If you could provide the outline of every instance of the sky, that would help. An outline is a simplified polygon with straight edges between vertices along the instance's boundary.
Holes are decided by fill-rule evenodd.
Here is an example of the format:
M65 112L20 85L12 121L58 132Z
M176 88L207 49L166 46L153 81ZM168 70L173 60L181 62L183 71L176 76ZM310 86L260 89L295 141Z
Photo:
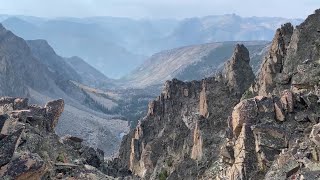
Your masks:
M42 17L60 17L64 16L75 17L104 16L125 17L129 17L137 19L142 18L174 18L178 19L197 16L230 14L234 13L245 17L256 16L278 17L295 18L304 18L309 14L313 13L314 10L320 8L320 0L0 0L0 14L28 15Z

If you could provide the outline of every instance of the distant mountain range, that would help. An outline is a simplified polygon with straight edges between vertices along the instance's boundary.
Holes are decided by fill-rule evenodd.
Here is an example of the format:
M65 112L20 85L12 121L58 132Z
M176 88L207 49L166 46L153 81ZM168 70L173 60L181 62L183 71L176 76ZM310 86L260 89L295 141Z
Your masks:
M220 42L189 46L164 51L155 54L147 60L141 66L124 78L125 85L138 88L162 84L167 80L170 80L174 78L185 81L200 80L205 77L210 77L221 70L224 64L232 55L234 47L237 43L243 43L249 48L251 61L250 63L254 71L257 72L260 66L261 62L269 47L270 43L266 41L251 41L241 42L232 41L228 42Z
M282 24L288 22L295 24L299 24L302 20L296 19L253 17L246 18L231 14L232 15L210 16L184 19L182 20L166 19L158 20L135 20L127 18L103 17L77 18L62 18L52 19L24 16L18 16L0 15L0 20L4 26L25 39L46 39L60 55L67 57L76 55L80 57L107 76L111 78L119 78L127 74L142 64L145 59L155 53L169 49L192 45L222 41L245 41L262 40L271 41L276 28Z

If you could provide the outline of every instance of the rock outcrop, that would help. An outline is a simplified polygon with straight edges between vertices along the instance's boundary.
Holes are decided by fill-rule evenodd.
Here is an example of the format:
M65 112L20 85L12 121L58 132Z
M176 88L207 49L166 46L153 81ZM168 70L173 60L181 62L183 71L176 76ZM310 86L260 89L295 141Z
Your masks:
M75 137L71 137L59 138L54 132L55 127L64 107L64 102L62 99L53 101L47 103L45 107L41 107L36 105L28 105L28 99L5 97L0 98L0 150L0 177L6 179L17 179L21 180L28 179L63 179L72 177L76 179L113 179L101 173L98 169L102 167L103 161L103 152L83 145L81 144L82 140Z
M318 134L319 130L320 108L319 104L320 100L319 95L319 54L317 50L317 43L319 39L318 29L320 26L319 20L320 16L320 11L318 10L308 17L305 21L294 30L291 24L285 24L277 31L268 55L265 59L258 77L253 88L253 94L259 96L241 101L234 109L231 118L232 136L228 138L223 146L231 149L231 153L226 155L222 154L221 161L224 162L220 169L220 173L217 179L319 179L320 175L319 148L318 150L319 139Z
M260 74L258 76L258 80L255 87L256 94L263 95L267 95L270 93L272 93L277 85L276 77L281 73L282 73L284 64L284 59L287 53L287 50L290 43L293 32L293 26L289 23L285 24L281 27L282 28L277 29L276 33L271 45L268 55L265 57L260 70ZM288 81L289 76L287 79L283 79L283 81Z
M232 91L240 95L242 95L245 90L249 87L254 80L255 76L253 72L249 63L250 62L250 58L248 49L243 45L241 45L237 44L235 48L234 52L231 58L225 65L225 67L223 73L224 78L227 80L227 83L231 90Z
M114 176L121 176L121 173L116 171L114 167L125 169L135 175L143 179L156 179L160 178L179 179L185 179L206 177L210 172L207 171L208 167L217 168L213 164L219 160L219 144L224 143L224 138L228 124L226 120L234 105L239 102L242 93L248 88L254 79L254 75L249 64L250 60L248 50L242 45L237 45L233 56L229 62L225 71L229 76L219 76L205 79L201 81L183 82L175 79L171 81L167 81L163 91L157 100L150 102L147 115L132 132L125 136L121 147L119 157L108 165L104 172ZM247 70L248 76L238 77L243 74L244 70ZM220 102L224 102L223 106Z
M279 95L284 89L290 89L297 93L305 91L315 91L319 85L319 68L320 61L319 34L320 22L319 24L320 12L315 10L315 13L311 15L300 25L295 28L289 23L284 25L279 29L277 31L269 52L269 54L265 59L262 65L259 76L253 91L254 91L256 95L264 95L275 94Z
M233 109L231 124L233 130L231 137L226 144L229 148L233 149L233 157L234 161L230 165L230 161L224 161L225 157L220 157L226 164L219 177L221 179L254 179L260 177L261 180L266 174L271 173L273 164L282 151L298 146L300 142L310 142L309 136L312 126L318 122L307 117L314 117L319 115L318 108L313 108L319 105L314 101L307 106L303 105L305 96L295 95L286 90L281 98L275 97L268 97L260 96L242 101ZM280 112L284 118L279 120L277 114ZM310 135L314 135L318 130L314 130ZM290 172L285 172L289 174L286 178L291 177ZM313 148L316 144L309 143ZM294 162L299 165L298 161ZM295 101L288 101L290 99ZM311 98L313 95L309 95ZM305 157L304 155L301 160Z

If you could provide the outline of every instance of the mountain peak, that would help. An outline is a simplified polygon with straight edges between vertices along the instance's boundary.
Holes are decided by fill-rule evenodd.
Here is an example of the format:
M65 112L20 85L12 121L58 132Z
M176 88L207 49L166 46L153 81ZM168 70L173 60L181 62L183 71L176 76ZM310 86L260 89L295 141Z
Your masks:
M232 59L235 61L240 61L238 60L244 61L249 63L250 61L249 52L247 48L242 44L236 44Z
M242 44L237 44L235 47L234 52L231 58L225 65L223 72L224 77L226 81L229 86L230 90L234 91L237 94L242 94L251 84L254 80L254 74L250 65L250 58L248 49Z

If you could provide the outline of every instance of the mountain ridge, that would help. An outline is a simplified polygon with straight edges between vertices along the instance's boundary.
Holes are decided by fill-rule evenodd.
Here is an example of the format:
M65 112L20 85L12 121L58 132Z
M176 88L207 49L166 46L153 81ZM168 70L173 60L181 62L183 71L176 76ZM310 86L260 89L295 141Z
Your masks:
M10 19L2 21L8 28L25 39L46 39L60 55L67 57L78 55L95 68L104 73L107 77L116 78L122 77L127 74L141 64L145 59L153 54L166 49L170 49L189 45L223 41L248 40L258 40L260 39L270 41L276 28L273 24L282 24L291 21L295 24L299 24L301 20L297 20L277 18L261 18L255 21L249 18L242 18L237 16L224 15L220 16L216 16L195 18L199 23L191 28L185 27L184 23L189 23L190 19L186 19L177 21L167 20L134 20L108 17L88 18L68 18L46 19L41 20L28 17L13 16L5 17ZM223 25L224 19L230 19L238 25L232 26L232 23L228 25ZM258 38L257 34L265 34L264 38ZM244 20L238 21L232 20L234 18L239 18ZM87 39L82 39L84 34ZM89 43L91 46L84 46ZM184 34L183 38L180 34Z

